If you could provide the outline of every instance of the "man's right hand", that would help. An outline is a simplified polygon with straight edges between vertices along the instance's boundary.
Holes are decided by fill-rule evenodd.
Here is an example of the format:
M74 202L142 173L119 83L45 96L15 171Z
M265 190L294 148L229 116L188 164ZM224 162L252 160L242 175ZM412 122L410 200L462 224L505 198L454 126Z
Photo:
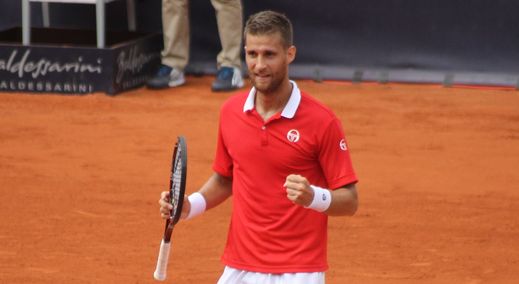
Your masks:
M166 219L171 218L170 214L173 207L170 201L169 191L163 191L158 202L160 206L160 211L162 219ZM182 208L182 212L180 218L180 219L184 219L188 216L190 209L190 203L187 195L184 195L184 200Z

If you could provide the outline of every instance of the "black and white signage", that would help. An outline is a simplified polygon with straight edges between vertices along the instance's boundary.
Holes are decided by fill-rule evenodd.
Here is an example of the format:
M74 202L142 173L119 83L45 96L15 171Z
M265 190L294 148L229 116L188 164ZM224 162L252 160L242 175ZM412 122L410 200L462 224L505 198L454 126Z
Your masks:
M71 45L62 46L46 45L31 45L27 46L9 43L3 44L0 37L0 91L31 92L45 92L71 94L83 94L95 92L105 92L109 94L113 94L142 85L155 70L160 63L160 54L162 38L158 33L144 36L106 48L99 49L95 47L78 47Z

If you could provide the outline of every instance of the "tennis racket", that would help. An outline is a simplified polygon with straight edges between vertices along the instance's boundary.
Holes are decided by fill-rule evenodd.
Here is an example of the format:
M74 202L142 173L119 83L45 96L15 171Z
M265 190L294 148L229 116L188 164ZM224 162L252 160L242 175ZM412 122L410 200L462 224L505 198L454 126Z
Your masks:
M170 182L170 191L169 200L173 207L170 214L171 217L166 220L163 238L161 243L156 268L154 272L154 278L161 281L165 281L171 242L171 236L175 225L179 220L182 210L183 201L185 192L187 163L187 148L185 138L179 135L173 152Z

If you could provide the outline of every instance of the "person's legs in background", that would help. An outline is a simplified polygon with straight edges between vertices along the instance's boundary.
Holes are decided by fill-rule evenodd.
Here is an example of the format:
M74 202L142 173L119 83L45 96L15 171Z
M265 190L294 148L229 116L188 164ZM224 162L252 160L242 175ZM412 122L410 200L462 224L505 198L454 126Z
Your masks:
M218 70L216 78L212 85L212 91L231 91L244 86L241 70L241 56L243 32L243 13L241 0L210 0L215 10L217 21L220 40L222 48L217 57L217 66Z
M164 48L161 53L162 63L156 75L146 82L149 88L163 88L180 86L185 83L184 70L188 63L189 57L190 40L189 17L189 0L162 0L162 16L163 34Z

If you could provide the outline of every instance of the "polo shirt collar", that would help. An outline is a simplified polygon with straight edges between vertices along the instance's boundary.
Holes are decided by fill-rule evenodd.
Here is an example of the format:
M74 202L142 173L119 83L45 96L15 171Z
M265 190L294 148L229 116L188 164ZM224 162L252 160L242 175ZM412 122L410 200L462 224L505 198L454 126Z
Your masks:
M291 94L289 100L280 115L284 117L290 119L294 117L301 100L301 93L297 85L294 81L290 80L290 82L293 86ZM250 91L243 108L243 113L254 109L255 98L256 90L254 86Z

